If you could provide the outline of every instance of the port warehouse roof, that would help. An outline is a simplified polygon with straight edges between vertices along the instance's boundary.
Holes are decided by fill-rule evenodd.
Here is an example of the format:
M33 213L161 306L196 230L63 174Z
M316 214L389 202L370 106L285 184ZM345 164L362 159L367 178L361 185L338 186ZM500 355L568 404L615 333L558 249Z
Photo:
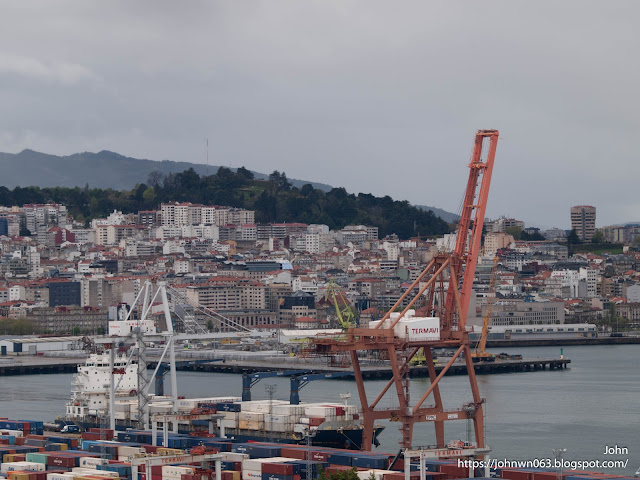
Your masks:
M47 337L13 337L7 336L3 338L0 338L0 347L6 347L8 352L19 353L23 351L23 345L36 347L36 351L56 351L69 350L71 345L80 341L85 337L81 336Z

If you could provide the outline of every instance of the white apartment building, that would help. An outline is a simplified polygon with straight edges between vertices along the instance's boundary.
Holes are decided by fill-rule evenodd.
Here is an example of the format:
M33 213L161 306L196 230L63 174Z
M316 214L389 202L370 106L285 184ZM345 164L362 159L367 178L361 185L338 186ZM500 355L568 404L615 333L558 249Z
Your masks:
M584 282L586 289L586 298L595 298L597 295L597 290L598 272L593 269L582 267L579 271L579 276L580 280Z
M161 205L162 226L168 226L201 225L199 224L222 226L229 224L238 225L251 224L255 224L255 212L248 210L230 207L212 206L208 206L196 204L171 202L166 204Z
M67 210L66 206L53 203L51 204L28 204L23 206L23 209L26 221L26 228L33 234L38 234L38 232L46 231L48 227L55 226L66 227L68 218Z

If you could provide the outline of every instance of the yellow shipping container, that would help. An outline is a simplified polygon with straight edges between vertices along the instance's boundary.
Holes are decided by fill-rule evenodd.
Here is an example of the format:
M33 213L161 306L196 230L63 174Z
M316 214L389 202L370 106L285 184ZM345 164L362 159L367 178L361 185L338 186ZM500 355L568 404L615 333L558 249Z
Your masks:
M15 454L7 454L3 455L3 463L12 463L15 461L14 458L17 455Z
M184 450L171 448L159 447L156 452L160 455L178 455L183 454L186 452Z
M30 472L20 471L12 471L7 473L7 477L11 480L29 480L30 474Z
M232 475L232 480L241 480L241 472L239 471L231 471L225 470L224 473L227 473Z

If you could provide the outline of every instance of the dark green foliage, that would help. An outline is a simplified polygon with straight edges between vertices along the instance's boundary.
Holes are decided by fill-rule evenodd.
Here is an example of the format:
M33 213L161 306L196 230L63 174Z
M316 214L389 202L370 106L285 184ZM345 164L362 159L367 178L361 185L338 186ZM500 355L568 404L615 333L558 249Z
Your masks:
M7 335L28 335L36 333L39 333L34 323L30 320L23 318L19 319L4 319L0 321L0 334Z
M430 211L425 211L410 205L407 201L394 201L390 196L376 197L370 194L350 194L343 188L335 188L327 192L307 184L299 188L292 186L285 174L275 171L269 176L271 180L255 180L247 169L241 168L235 173L226 167L220 167L215 175L200 176L192 169L166 175L156 171L149 175L145 183L140 183L131 190L122 191L84 187L66 188L17 187L11 190L0 186L0 203L7 206L34 203L54 202L66 205L73 217L88 222L92 219L104 217L114 210L130 213L156 208L162 203L173 201L198 203L208 205L224 205L255 210L257 223L294 222L326 224L332 229L338 229L350 224L360 224L377 226L381 237L394 233L401 238L416 236L440 235L449 232L449 225Z
M605 243L605 237L603 232L601 231L596 231L592 237L591 242L592 243L594 244Z
M359 480L356 469L355 467L349 470L334 472L327 476L326 472L323 470L320 471L319 480Z
M576 245L581 243L580 239L575 229L572 229L569 234L567 238L567 243L570 245Z

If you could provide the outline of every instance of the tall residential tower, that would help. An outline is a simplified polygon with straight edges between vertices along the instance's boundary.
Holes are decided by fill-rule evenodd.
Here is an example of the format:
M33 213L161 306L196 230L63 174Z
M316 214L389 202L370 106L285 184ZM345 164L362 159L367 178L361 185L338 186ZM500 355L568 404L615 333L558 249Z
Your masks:
M571 228L575 230L581 241L586 242L590 242L596 230L595 226L596 220L596 208L592 206L582 205L571 207Z

